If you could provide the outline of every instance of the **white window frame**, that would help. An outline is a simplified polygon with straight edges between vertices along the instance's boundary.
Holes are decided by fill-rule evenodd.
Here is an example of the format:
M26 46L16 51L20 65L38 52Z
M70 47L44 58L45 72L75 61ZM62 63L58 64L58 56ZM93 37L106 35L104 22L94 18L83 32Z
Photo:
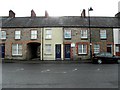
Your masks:
M50 44L45 44L45 54L52 54L52 45Z
M52 30L50 29L45 29L45 39L52 39Z
M0 39L6 39L6 31L0 31Z
M31 30L31 39L37 39L37 32L38 34L37 30Z
M114 51L119 52L120 52L119 50L119 46L116 46L116 50Z
M70 30L64 30L64 38L67 39L71 39L71 35L72 31Z
M21 39L21 31L15 31L15 39Z
M94 44L94 54L96 54L100 52L100 45L98 44Z
M106 31L107 30L100 30L100 38L102 39L106 39L107 38Z
M15 56L22 56L22 44L12 44L12 55ZM20 52L21 49L21 54ZM20 47L21 47L21 48L20 49ZM15 50L14 51L14 49L15 49Z
M87 45L85 44L79 44L78 45L78 54L87 54ZM82 49L81 47L81 53L80 50L80 45L81 45ZM84 51L85 48L85 53ZM84 46L85 46L85 47L84 48Z
M81 30L81 38L88 38L88 30Z

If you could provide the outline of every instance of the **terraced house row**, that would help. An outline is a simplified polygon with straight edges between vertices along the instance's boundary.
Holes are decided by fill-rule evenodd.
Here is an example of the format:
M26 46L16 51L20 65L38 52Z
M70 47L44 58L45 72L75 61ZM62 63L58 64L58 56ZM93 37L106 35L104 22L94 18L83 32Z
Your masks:
M45 12L45 16L37 17L34 11L32 9L30 17L15 17L15 13L11 10L9 12L9 16L7 17L1 17L2 23L0 34L0 38L1 40L0 44L1 48L0 53L1 53L1 57L7 59L13 59L30 60L35 58L39 58L41 60L71 60L86 59L90 58L90 44L92 48L92 54L102 52L109 52L113 54L116 54L116 45L114 45L114 32L112 32L116 29L119 29L120 27L118 23L119 19L119 17L90 17L90 18L84 15L82 16L72 16L54 17L50 17L47 12ZM89 24L89 18L90 20L90 27ZM117 53L119 53L119 50L117 50ZM90 31L91 29L91 33L90 35ZM90 37L91 34L91 38ZM91 39L91 43L90 42Z

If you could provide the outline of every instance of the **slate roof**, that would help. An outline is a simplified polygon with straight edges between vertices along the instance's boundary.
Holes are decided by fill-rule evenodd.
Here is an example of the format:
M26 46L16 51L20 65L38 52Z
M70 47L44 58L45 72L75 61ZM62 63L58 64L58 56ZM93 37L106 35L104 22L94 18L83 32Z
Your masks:
M33 18L29 17L18 17L12 18L6 17L2 17L2 27L5 28L31 28L46 27L89 27L89 18L87 17L83 18L85 17L75 16L63 16L61 17L46 17L48 18L42 17L37 17ZM117 22L120 21L118 17L91 17L90 20L90 27L96 27L94 28L98 27L105 28L111 27L112 28L116 28L120 27L120 24Z

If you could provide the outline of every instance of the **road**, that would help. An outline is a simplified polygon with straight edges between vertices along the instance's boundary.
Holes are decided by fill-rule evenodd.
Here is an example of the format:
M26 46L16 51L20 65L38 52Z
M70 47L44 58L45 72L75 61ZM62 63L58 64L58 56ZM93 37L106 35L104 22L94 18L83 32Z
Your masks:
M118 64L100 64L102 65L96 64L85 63L71 64L39 64L31 64L23 63L25 64L15 63L6 63L2 64L2 87L5 88L118 88Z

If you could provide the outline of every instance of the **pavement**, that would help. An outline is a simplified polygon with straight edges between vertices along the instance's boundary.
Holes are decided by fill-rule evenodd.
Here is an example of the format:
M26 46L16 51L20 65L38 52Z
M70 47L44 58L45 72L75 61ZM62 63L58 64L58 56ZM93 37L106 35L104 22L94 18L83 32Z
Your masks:
M81 63L91 63L93 62L89 59L79 60L45 60L43 61L38 59L28 60L8 60L4 59L6 60L2 59L2 63L34 63L38 64L36 63L47 64L61 64L59 63L63 64L67 64L70 63L68 64L72 63L70 64Z

